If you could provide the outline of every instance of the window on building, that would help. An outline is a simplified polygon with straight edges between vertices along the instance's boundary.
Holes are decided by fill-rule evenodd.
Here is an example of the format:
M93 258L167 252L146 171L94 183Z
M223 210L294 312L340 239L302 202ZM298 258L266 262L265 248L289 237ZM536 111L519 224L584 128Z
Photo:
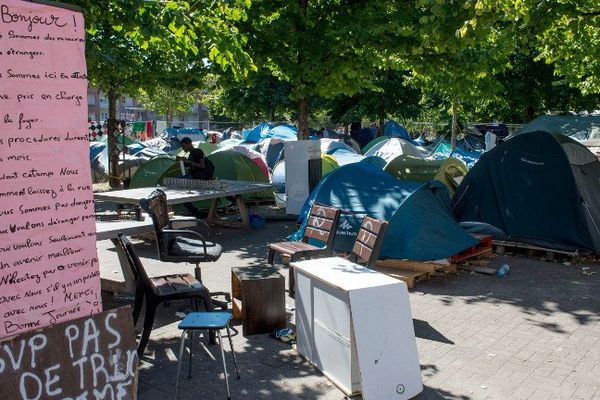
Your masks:
M88 95L88 105L95 105L96 103L95 95L91 94L93 95Z
M100 105L104 106L108 106L108 98L103 96L100 99Z
M108 112L103 111L100 115L102 117L100 118L103 122L104 121L108 119Z

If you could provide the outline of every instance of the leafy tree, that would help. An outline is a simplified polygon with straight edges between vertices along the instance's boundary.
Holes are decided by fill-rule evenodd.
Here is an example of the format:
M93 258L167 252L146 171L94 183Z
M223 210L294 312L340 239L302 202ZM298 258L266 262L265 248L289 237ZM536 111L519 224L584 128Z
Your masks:
M209 90L203 96L203 100L208 106L212 113L219 115L226 115L235 120L244 122L261 121L274 121L287 120L295 108L294 102L290 99L291 87L287 82L282 81L265 71L251 73L243 80L237 80L230 74L221 74L218 78L213 80Z
M584 96L579 89L570 86L564 77L557 75L553 66L542 61L536 61L535 51L525 54L521 52L513 54L510 58L510 68L495 77L501 87L499 92L490 96L488 101L465 105L467 114L471 120L489 120L496 119L508 122L523 123L532 119L537 115L552 111L585 110L594 110L600 106L600 95L590 95Z
M377 70L371 77L373 88L364 90L352 96L340 96L330 101L331 110L330 115L333 122L342 122L346 124L365 119L379 122L380 131L383 127L383 123L387 118L400 119L408 119L417 117L420 113L419 103L421 96L420 90L407 84L408 75L406 71L384 70Z
M584 95L600 93L600 31L598 27L600 23L600 3L596 0L568 0L552 1L530 0L480 0L481 7L490 10L507 15L512 21L514 25L519 27L523 30L517 40L524 41L538 50L539 54L538 58L554 66L557 75L561 76L571 85L579 88ZM523 34L524 30L533 31L532 35Z
M196 90L183 90L166 86L159 86L151 90L139 90L137 97L138 101L148 110L165 117L167 122L168 128L172 126L173 117L188 112L198 102L199 92Z
M111 185L117 185L116 171L118 156L114 132L116 124L116 100L121 94L135 93L141 88L149 90L164 82L175 81L191 82L204 68L208 60L237 76L242 76L253 64L243 49L244 37L236 30L235 23L245 18L245 11L249 5L249 0L233 0L226 2L215 2L207 0L199 0L194 2L166 0L161 1L113 0L68 0L64 2L76 5L83 9L86 20L87 33L86 52L90 82L105 92L109 101L109 122L108 143L110 158Z
M486 9L482 7L481 2L468 0L451 2L432 0L418 0L415 5L420 19L414 28L417 39L412 49L412 56L405 61L412 72L412 82L431 95L443 98L452 110L452 146L455 147L458 128L458 116L461 104L474 104L488 101L502 88L495 76L508 67L508 57L516 48L513 32L514 30L505 14L497 13L495 9Z
M332 98L342 95L351 96L372 85L369 78L375 69L385 64L389 55L384 54L389 39L388 34L392 32L401 20L396 14L406 12L405 8L395 2L371 0L367 1L357 1L343 0L334 2L323 0L254 0L248 12L248 20L241 26L241 30L248 38L249 51L258 67L290 86L290 97L296 104L299 133L300 138L308 137L310 101L314 98Z

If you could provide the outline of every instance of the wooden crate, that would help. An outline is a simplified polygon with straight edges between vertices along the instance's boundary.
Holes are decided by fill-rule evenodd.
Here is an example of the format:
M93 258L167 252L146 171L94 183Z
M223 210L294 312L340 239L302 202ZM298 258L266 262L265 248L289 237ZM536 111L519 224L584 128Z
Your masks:
M239 267L231 269L231 277L233 312L234 317L242 320L243 334L245 336L263 333L271 333L278 329L286 327L285 294L285 278L274 268L259 266Z

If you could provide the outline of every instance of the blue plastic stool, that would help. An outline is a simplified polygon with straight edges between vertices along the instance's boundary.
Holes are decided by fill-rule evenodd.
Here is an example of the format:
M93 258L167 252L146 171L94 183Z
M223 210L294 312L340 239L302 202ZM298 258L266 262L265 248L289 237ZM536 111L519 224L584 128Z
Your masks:
M188 380L191 376L191 372L194 334L194 330L210 330L215 331L218 335L224 370L227 392L227 398L231 399L225 356L222 340L221 330L226 328L231 350L233 360L238 380L240 376L231 337L229 324L233 315L229 312L194 312L189 314L178 324L178 329L183 330L181 338L176 382L175 397L177 398L179 379L186 336L187 332L191 332L190 348L189 367Z

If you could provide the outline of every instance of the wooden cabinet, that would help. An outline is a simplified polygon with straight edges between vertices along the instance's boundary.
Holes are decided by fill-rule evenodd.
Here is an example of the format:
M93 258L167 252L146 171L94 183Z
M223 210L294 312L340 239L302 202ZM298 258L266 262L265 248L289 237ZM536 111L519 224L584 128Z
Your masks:
M278 329L286 327L285 296L285 278L274 268L258 266L254 267L242 267L232 268L231 276L233 311L234 318L242 319L243 336L265 333L271 333Z

